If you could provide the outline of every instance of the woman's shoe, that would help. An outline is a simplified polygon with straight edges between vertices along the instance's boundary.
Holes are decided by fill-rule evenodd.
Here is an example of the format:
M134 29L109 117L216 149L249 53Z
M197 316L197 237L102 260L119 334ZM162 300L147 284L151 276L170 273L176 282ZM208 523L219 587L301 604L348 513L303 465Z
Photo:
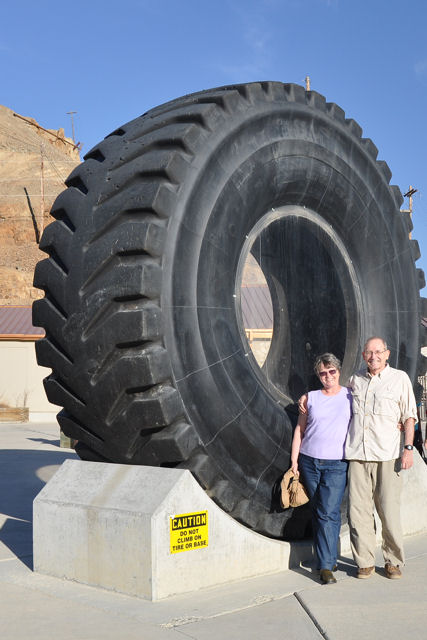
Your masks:
M322 569L320 572L320 578L323 584L333 584L337 582L337 581L333 575L332 571L326 569Z

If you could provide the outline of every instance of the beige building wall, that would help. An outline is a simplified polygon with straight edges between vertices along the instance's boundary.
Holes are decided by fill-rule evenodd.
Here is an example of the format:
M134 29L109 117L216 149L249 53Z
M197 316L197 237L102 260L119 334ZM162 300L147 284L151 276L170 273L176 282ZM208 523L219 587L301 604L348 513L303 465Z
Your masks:
M61 408L48 402L43 385L43 379L52 372L49 368L39 366L36 361L34 341L2 340L0 344L0 405L11 407L28 407L30 421L55 421L55 416Z

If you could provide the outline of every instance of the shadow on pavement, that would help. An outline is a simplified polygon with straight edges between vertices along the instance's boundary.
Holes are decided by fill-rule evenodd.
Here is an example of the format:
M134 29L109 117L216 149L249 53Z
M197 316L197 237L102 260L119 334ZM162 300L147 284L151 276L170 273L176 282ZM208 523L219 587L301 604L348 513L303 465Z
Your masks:
M56 440L53 440L45 438L27 438L27 440L44 444L60 447L60 439Z
M0 541L27 566L32 567L32 508L33 500L66 459L77 459L77 455L70 451L31 451L19 449L11 450L0 450L0 512L5 518L0 531Z

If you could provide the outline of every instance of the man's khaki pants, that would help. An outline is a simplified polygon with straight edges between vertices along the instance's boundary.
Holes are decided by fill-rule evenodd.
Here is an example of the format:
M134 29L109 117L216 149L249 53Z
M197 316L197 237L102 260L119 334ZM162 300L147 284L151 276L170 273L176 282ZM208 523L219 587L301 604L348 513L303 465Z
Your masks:
M375 566L375 552L376 542L374 512L374 504L382 524L382 549L385 562L389 562L394 565L400 565L404 564L403 539L400 515L400 495L401 489L400 460L393 460L382 462L369 462L354 460L349 462L349 518L351 547L354 559L358 567L363 568Z

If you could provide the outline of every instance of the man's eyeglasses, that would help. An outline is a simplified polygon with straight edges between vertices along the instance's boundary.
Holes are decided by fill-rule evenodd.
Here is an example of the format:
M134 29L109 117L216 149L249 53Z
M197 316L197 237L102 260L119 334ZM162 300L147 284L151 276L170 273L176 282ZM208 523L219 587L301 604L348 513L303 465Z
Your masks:
M378 356L388 350L386 349L385 349L381 351L380 350L372 351L365 351L364 354L365 356L370 357L374 356Z
M319 372L319 376L323 378L324 376L325 378L328 373L331 377L332 376L336 375L337 371L336 369L331 369L326 371L326 370Z

